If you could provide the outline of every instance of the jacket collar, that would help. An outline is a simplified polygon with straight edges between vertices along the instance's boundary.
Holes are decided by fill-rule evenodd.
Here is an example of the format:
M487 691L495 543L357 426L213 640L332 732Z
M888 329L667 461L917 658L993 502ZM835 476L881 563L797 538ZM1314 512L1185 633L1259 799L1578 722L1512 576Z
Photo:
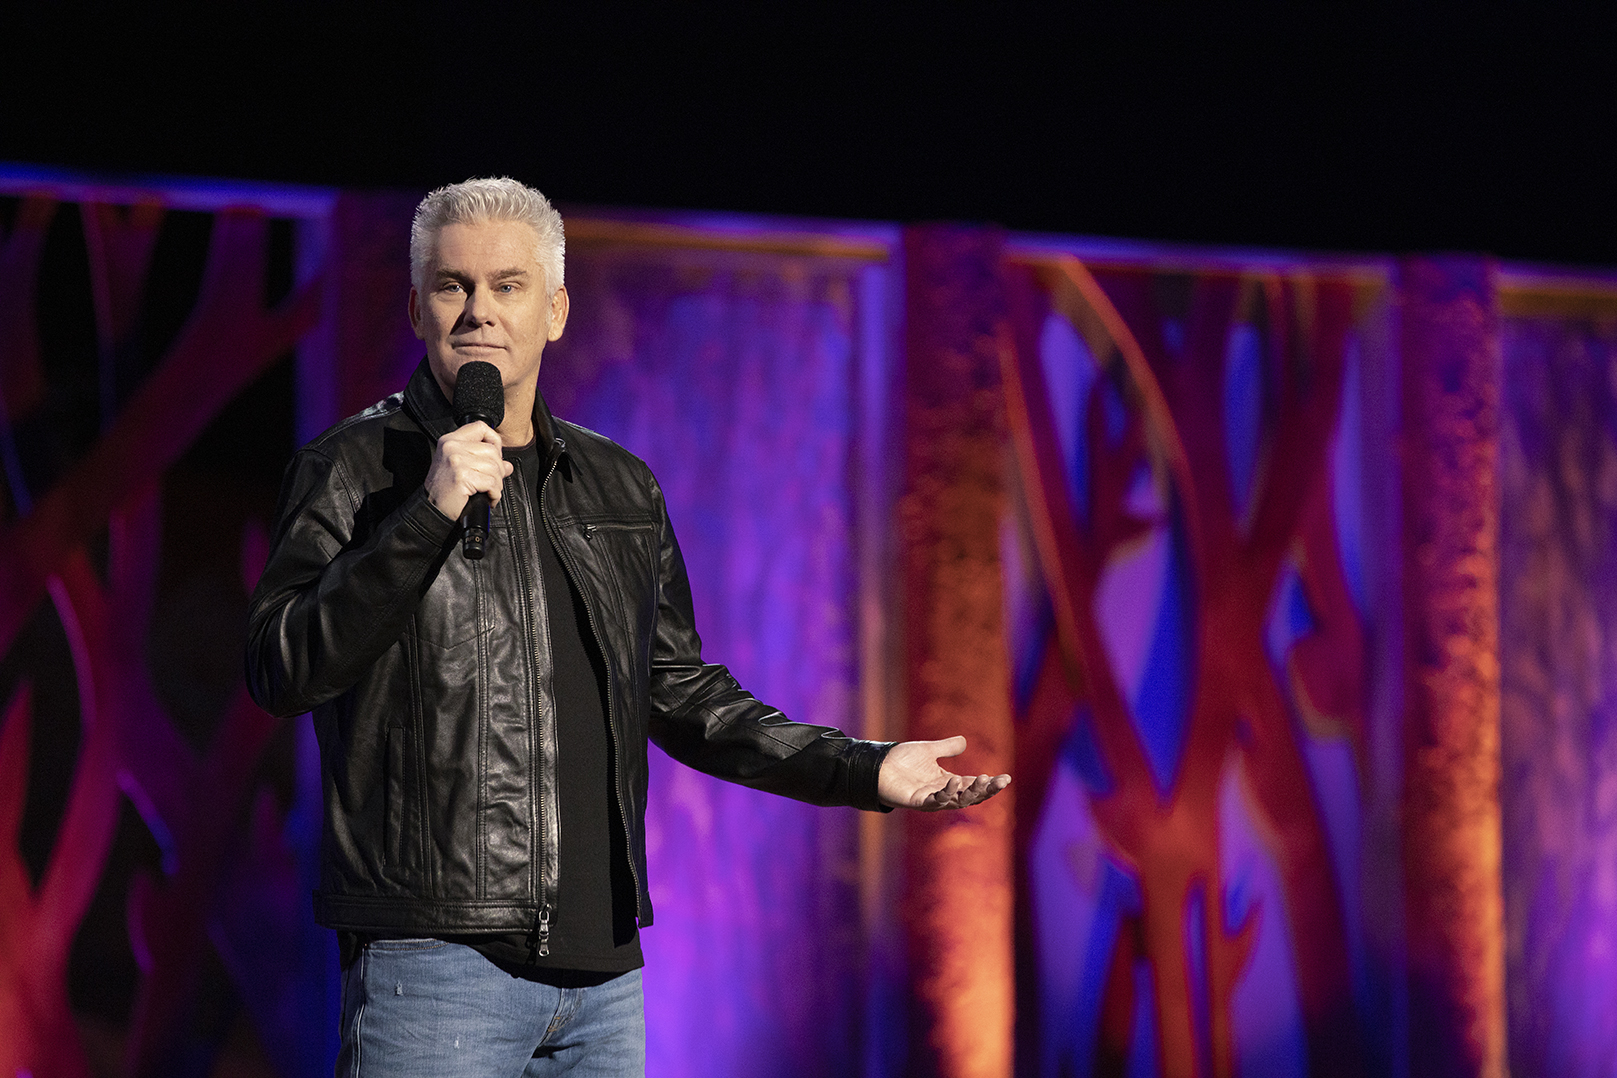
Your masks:
M451 402L446 398L431 371L427 359L423 356L404 390L405 405L409 412L434 440L457 428ZM543 460L566 451L566 444L559 436L556 423L541 393L536 391L532 419Z

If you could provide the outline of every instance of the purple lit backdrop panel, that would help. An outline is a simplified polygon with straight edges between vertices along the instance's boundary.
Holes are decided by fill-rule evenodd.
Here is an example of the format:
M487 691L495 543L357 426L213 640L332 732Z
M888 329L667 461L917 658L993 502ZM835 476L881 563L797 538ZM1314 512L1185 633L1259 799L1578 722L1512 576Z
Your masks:
M1611 319L1503 318L1505 412L1502 433L1501 608L1504 873L1511 1066L1516 1075L1585 1078L1617 1072L1617 546L1617 326Z
M850 466L856 439L857 264L766 256L589 250L571 251L568 280L575 299L569 332L547 355L540 383L556 413L612 436L649 461L663 486L688 566L707 658L727 663L745 686L797 719L858 731L857 604ZM822 810L708 779L653 752L648 830L650 881L658 924L645 934L650 1071L660 1074L841 1074L853 1057L860 995L856 815L846 810Z

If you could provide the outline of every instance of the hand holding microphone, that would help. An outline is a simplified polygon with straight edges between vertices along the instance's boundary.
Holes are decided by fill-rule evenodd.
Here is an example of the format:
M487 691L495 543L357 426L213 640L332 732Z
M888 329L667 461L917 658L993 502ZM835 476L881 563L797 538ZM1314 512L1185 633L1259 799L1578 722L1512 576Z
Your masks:
M491 506L499 500L504 478L512 472L512 465L501 456L502 444L496 429L504 420L504 391L500 372L493 364L475 360L464 365L457 371L453 407L459 428L440 438L425 483L429 498L444 515L459 518L463 529L462 555L473 560L482 558L488 537Z

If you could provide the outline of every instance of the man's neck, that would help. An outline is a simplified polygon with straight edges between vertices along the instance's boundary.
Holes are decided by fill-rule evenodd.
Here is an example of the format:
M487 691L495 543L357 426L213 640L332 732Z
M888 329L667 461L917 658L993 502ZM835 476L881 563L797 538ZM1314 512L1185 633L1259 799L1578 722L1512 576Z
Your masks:
M525 387L508 387L505 394L505 417L497 429L503 446L515 448L526 445L534 439L533 412L537 386L530 384Z

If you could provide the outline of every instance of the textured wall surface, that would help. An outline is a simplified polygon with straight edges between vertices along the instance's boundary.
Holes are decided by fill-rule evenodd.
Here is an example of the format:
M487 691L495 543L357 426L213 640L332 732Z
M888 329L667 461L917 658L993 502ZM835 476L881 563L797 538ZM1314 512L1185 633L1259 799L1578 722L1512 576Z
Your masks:
M929 740L965 734L969 753L949 766L969 774L1011 772L1013 747L1008 660L1004 635L999 535L1004 503L1004 425L1000 351L1011 346L1000 258L1003 238L997 230L944 226L910 228L905 237L907 341L904 382L904 490L900 503L906 646L907 738ZM914 1003L912 1073L947 1078L987 1078L1008 1073L1012 1059L1012 797L1009 792L970 812L911 816L905 822L907 884L905 902Z
M1514 317L1503 320L1504 371L1502 461L1501 615L1504 866L1511 1072L1519 1078L1592 1078L1617 1072L1617 319Z
M1404 530L1404 598L1407 665L1404 740L1404 872L1409 950L1412 1073L1434 1076L1496 1076L1505 1074L1503 915L1500 875L1499 740L1499 365L1493 264L1484 258L1414 258L1403 262L1400 285L1400 344L1403 372Z

